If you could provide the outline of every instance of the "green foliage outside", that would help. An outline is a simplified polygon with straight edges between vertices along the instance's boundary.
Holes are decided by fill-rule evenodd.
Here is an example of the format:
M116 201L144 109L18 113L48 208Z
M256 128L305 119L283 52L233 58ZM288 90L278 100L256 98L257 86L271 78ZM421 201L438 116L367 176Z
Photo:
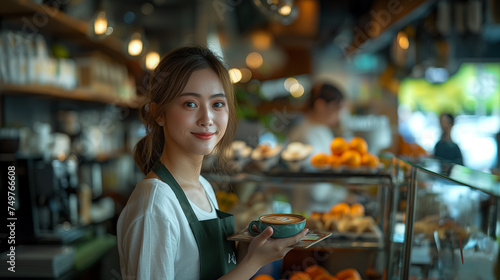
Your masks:
M424 79L406 79L401 82L398 96L400 104L408 106L414 111L432 111L438 114L442 112L449 112L453 114L468 114L475 115L480 106L487 115L491 115L494 110L498 112L500 104L500 64L494 63L475 64L469 63L464 63L457 72L447 81L441 84L432 84Z

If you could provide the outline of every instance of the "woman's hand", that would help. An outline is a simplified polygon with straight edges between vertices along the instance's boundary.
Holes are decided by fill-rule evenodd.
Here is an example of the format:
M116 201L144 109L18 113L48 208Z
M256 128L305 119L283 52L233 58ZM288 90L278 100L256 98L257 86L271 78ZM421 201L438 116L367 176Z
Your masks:
M238 249L238 253L247 251L243 258L234 269L219 279L221 280L238 279L238 280L245 279L249 279L263 266L269 263L283 258L289 251L293 249L292 246L298 243L302 239L303 239L309 230L307 229L302 230L299 234L288 238L276 239L271 239L273 232L273 228L269 227L252 239L249 245L240 243L239 245L244 247ZM252 229L256 231L256 227ZM240 260L242 256L238 256Z
M293 249L293 245L297 244L301 239L303 239L309 230L307 229L302 230L299 234L288 238L270 239L273 233L273 229L271 227L267 227L264 231L255 237L251 242L248 248L248 252L242 262L248 262L252 264L257 265L260 267L271 262L281 259L291 250Z

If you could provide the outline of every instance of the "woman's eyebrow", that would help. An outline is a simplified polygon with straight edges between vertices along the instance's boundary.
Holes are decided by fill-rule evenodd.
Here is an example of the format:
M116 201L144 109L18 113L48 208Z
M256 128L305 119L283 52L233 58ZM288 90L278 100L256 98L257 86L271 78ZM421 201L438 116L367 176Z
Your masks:
M199 98L201 98L201 94L188 92L187 93L183 93L179 96L193 96ZM216 93L218 94L214 94L209 97L209 99L218 98L225 98L225 94L223 93Z

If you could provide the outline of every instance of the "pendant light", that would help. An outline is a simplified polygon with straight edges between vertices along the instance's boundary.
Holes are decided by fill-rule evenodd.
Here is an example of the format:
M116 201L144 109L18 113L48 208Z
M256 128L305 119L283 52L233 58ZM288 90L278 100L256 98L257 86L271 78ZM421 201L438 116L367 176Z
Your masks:
M98 6L99 7L90 21L88 25L88 31L87 33L90 38L97 39L102 39L112 34L114 30L110 17L108 13L106 13L106 9L103 8L103 4L99 3Z
M141 64L145 69L149 71L153 71L155 69L159 62L161 57L160 58L159 50L160 48L158 40L154 39L149 40L149 45L146 52Z
M153 71L156 67L158 64L160 60L160 56L158 52L154 51L149 51L146 55L145 61L145 65L147 69Z
M254 0L253 3L263 14L273 21L278 22L284 25L289 25L293 23L297 18L299 12L294 0L275 0L271 1L265 0Z
M141 55L147 47L147 42L144 33L141 31L134 31L130 37L126 45L127 47L126 51L128 55L132 56L133 57L137 57Z

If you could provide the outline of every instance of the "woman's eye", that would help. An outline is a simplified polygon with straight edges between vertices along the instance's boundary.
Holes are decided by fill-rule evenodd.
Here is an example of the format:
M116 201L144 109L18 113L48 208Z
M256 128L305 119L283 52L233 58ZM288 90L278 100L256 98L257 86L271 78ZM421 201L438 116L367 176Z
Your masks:
M213 107L221 108L222 107L225 105L223 102L217 102L213 104Z
M196 104L193 102L186 102L183 104L187 107L192 108L196 107Z

